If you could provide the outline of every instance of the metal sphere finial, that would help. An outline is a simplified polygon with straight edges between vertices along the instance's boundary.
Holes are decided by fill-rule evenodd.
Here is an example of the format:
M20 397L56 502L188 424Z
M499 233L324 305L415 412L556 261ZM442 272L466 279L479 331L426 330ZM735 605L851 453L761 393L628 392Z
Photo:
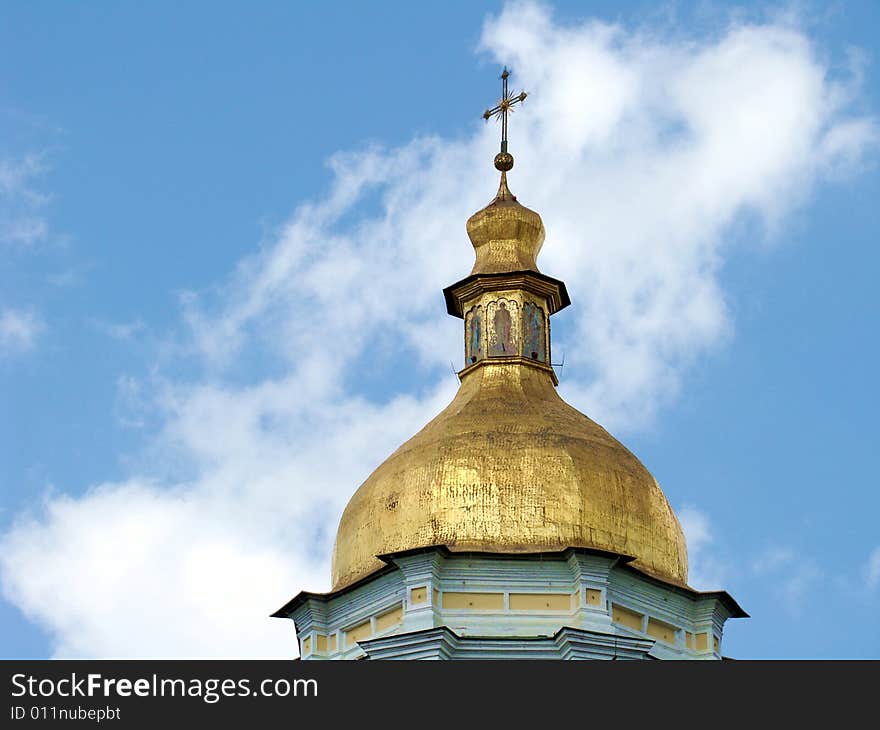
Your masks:
M504 172L510 171L514 165L514 157L508 152L499 152L494 159L494 165L497 170Z

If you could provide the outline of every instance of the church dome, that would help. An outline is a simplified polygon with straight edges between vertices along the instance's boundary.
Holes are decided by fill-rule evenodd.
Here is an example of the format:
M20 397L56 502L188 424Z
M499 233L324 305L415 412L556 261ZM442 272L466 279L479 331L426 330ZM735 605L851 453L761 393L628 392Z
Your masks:
M449 312L465 319L467 367L459 373L462 384L451 404L379 466L359 488L343 512L334 547L332 569L333 590L345 587L384 566L379 556L416 548L442 545L453 551L528 553L557 551L574 546L606 550L635 558L633 565L666 581L687 585L687 550L681 526L658 484L641 462L598 424L563 401L558 394L550 357L549 316L570 303L563 283L539 273L535 259L545 237L540 215L516 202L503 173L496 199L468 220L467 229L477 257L470 276L445 290ZM503 338L491 320L491 312L505 318ZM530 338L527 312L533 326Z
M634 565L660 578L682 585L687 582L687 551L680 524L656 481L638 459L599 425L564 402L556 391L550 373L530 363L489 363L464 374L460 389L451 404L379 466L357 491L342 515L334 549L332 571L334 590L346 586L385 565L377 556L417 547L443 545L451 550L502 553L535 553L575 547L597 548L635 557Z
M538 271L536 259L544 240L545 231L539 214L521 205L509 190L506 178L506 172L502 172L501 181L496 198L467 221L467 231L477 257L471 274L491 274L515 271Z

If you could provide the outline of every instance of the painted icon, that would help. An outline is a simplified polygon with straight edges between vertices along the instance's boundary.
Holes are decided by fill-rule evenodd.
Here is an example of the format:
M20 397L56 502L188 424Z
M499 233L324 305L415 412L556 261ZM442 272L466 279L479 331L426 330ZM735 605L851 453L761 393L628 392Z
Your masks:
M499 300L492 319L493 331L493 336L491 340L490 355L496 356L511 355L516 355L516 349L514 344L513 321L506 300ZM516 306L512 302L511 307Z
M482 306L476 306L471 311L468 316L466 357L469 364L473 364L484 357L483 342L483 310Z
M542 309L532 302L527 302L523 308L523 330L522 355L528 358L542 361L546 361L546 344L544 314Z

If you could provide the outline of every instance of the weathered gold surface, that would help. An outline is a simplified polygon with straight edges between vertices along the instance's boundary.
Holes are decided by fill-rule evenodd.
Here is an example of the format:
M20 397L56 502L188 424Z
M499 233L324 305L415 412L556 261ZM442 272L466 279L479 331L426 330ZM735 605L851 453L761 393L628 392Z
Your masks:
M517 202L508 187L506 173L502 172L500 185L496 197L484 208L473 215L467 222L467 231L476 252L476 261L470 274L491 274L531 270L538 272L536 258L544 241L545 233L540 215Z
M508 188L505 170L493 202L467 220L467 230L477 255L471 276L444 291L450 313L466 318L479 307L485 315L476 359L460 372L461 386L452 403L373 472L351 499L342 516L334 548L331 576L336 591L384 567L378 556L423 547L445 545L451 550L505 553L531 553L576 547L599 548L635 557L636 566L663 579L686 585L687 551L681 527L658 484L637 458L600 426L564 402L555 391L556 377L548 363L522 358L519 314L527 298L548 315L569 303L562 283L539 274L536 258L545 237L541 216L518 203ZM502 296L512 316L504 337L515 356L484 355L494 332L489 311ZM550 356L549 323L545 323L545 358Z
M562 401L547 370L515 362L488 362L463 372L461 387L451 404L379 466L354 495L343 514L334 548L332 576L335 591L384 566L376 556L422 546L447 545L450 549L510 553L556 550L568 547L593 547L635 556L635 565L664 579L683 584L687 581L687 552L680 524L655 480L639 460L595 422Z

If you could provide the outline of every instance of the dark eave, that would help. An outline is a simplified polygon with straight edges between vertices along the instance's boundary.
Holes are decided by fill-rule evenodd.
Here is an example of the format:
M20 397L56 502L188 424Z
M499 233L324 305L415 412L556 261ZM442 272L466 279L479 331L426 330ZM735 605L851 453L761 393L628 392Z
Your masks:
M270 617L285 618L290 618L290 614L297 608L305 603L309 600L314 599L325 601L344 594L382 575L392 572L397 568L392 564L388 564L354 582L337 590L324 593L302 591L296 595L280 608L270 615Z
M473 274L443 289L444 296L449 314L461 318L463 317L460 301L456 293L477 282L495 283L500 280L522 277L532 278L542 282L558 291L558 303L553 312L558 311L570 305L571 301L565 285L562 281L532 270L509 272Z

